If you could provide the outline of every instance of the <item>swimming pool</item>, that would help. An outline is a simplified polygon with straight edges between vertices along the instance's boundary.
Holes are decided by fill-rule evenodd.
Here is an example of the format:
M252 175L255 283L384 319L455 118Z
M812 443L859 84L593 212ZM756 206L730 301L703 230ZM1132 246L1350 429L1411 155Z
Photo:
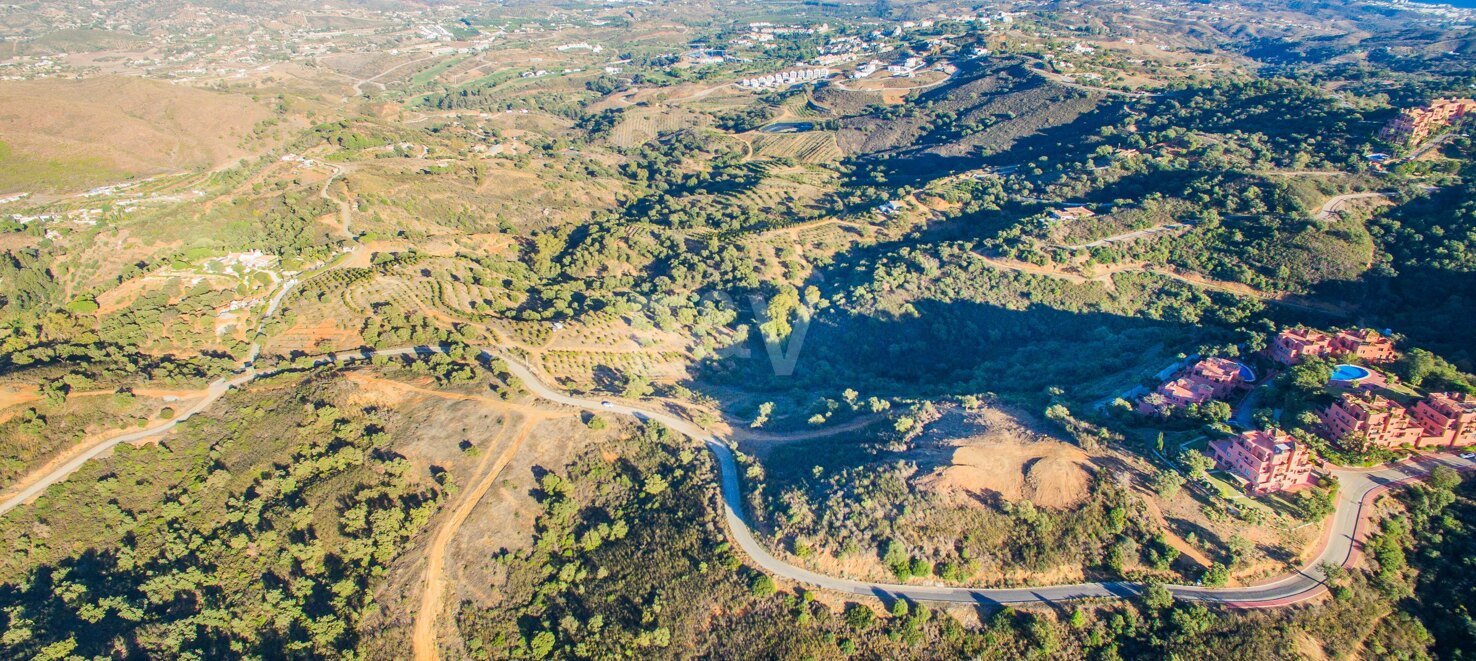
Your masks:
M1254 383L1257 377L1251 368L1242 363L1236 363L1239 365L1240 375L1243 380L1247 383Z
M1340 364L1335 366L1334 370L1331 376L1331 381L1358 381L1368 377L1372 373L1367 369L1359 366L1347 364Z

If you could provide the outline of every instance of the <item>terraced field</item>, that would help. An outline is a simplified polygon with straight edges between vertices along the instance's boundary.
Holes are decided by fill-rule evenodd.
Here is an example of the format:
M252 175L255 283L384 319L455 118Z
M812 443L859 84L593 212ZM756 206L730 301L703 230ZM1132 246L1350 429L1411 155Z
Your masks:
M764 158L789 158L801 163L813 164L834 162L840 160L845 155L837 142L834 132L812 131L803 133L787 134L774 134L758 133L752 135L751 140L754 147L755 157Z
M829 116L828 110L812 101L807 95L799 95L785 100L782 106L793 117L809 119Z
M852 225L831 221L796 229L795 243L809 250L814 250L822 252L833 252L851 246L863 239L863 230Z
M612 144L624 148L640 146L662 134L704 124L705 116L700 114L682 109L668 108L633 108L624 113L620 121L612 131L609 138Z
M601 380L613 378L613 374L674 377L685 373L685 355L679 352L655 352L643 351L633 352L599 351L550 350L543 353L543 366L546 372L557 379L569 379L578 383L591 384Z

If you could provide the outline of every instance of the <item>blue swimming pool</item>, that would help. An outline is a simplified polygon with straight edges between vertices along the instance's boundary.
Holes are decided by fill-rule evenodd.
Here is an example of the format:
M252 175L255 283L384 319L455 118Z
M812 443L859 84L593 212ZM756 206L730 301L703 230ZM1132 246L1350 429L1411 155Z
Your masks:
M1257 377L1251 368L1241 363L1236 363L1239 365L1241 378L1247 383L1254 383Z
M1371 374L1369 370L1359 366L1347 364L1341 364L1336 366L1331 376L1331 380L1336 381L1357 381L1366 378Z

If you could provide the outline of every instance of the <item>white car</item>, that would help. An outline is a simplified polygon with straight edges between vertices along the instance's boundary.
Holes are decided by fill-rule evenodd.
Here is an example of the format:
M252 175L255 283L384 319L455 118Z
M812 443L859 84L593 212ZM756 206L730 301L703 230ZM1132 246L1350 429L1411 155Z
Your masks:
M1467 459L1476 459L1476 452L1467 452L1459 455L1460 458Z
M609 401L602 401L601 406L608 409L609 408L613 408L613 404Z

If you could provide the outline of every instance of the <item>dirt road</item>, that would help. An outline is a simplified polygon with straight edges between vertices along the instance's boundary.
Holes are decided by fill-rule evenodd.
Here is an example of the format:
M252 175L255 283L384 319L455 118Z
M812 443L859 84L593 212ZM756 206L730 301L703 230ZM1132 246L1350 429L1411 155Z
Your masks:
M428 549L424 586L412 634L413 657L418 661L433 661L439 658L439 649L436 643L436 623L444 607L446 584L444 572L447 548L457 532L477 505L496 482L503 470L522 446L531 430L541 418L524 415L511 440L500 453L492 453L512 427L505 425L498 435L485 444L486 457L476 470L479 477L470 490L462 494L450 515L437 530Z

